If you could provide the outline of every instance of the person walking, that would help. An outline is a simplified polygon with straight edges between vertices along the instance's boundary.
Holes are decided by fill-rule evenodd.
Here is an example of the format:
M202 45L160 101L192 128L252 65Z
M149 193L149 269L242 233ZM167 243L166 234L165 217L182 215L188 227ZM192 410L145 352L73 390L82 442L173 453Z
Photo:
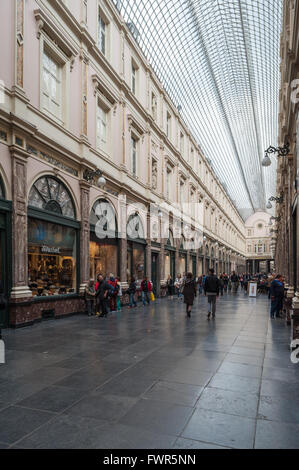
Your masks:
M167 280L168 299L173 299L173 280L170 274L169 273Z
M210 317L212 313L212 318L215 319L216 307L216 299L219 295L220 282L216 275L214 274L214 270L212 267L209 271L209 275L206 280L204 288L205 292L205 295L209 296L208 297L208 304L209 306L207 318L210 320Z
M90 279L89 283L88 284L85 289L85 298L88 316L96 315L95 314L95 288L94 279Z
M101 272L98 276L98 280L96 293L96 297L98 300L99 310L102 313L98 316L100 317L107 317L108 311L108 297L110 290L111 292L111 287L108 283L104 278Z
M270 288L271 306L270 311L270 315L271 319L278 318L280 318L280 312L282 309L284 294L284 287L283 278L281 274L278 274L272 282Z
M147 301L148 306L150 303L150 292L152 292L152 286L148 279L146 275L141 283L142 302L145 307Z
M191 316L191 312L194 300L196 296L196 286L195 282L193 278L193 274L189 272L186 276L186 279L183 285L183 289L182 292L184 296L184 302L186 305L186 315L189 319Z
M223 296L224 288L224 282L223 275L220 275L219 282L219 284L221 296Z
M224 288L224 292L227 293L228 287L229 278L228 277L226 273L223 273Z
M177 291L178 300L182 299L183 297L182 291L183 281L181 274L179 273L176 279L175 283L175 287Z
M137 286L134 277L132 277L130 281L128 292L129 294L129 308L137 307L137 304L135 300L135 294L137 290Z
M237 292L238 284L239 279L234 270L231 276L232 292L235 293Z
M120 300L122 296L122 289L120 281L117 277L116 280L116 293L117 291L116 302L117 310L118 312L121 311L121 300Z
M203 284L203 277L201 274L198 279L198 290L200 296L202 294Z

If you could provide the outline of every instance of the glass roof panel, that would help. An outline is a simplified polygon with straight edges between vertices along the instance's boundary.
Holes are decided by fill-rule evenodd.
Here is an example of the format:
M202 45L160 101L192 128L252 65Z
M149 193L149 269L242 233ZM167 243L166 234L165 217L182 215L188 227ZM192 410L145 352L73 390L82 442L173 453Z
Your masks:
M265 149L272 145L277 146L280 75L280 38L282 19L282 0L113 0L116 6L133 33L135 38L176 107L181 106L180 114L199 144L206 158L210 160L216 174L244 219L257 210L264 209L268 198L275 194L276 174L276 160L271 167L263 168L261 164Z

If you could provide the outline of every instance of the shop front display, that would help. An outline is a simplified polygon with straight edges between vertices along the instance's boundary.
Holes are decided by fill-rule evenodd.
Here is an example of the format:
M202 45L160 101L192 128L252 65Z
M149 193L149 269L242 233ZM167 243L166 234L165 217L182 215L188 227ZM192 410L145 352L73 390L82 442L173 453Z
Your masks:
M133 276L139 286L141 282L145 275L145 246L146 248L145 234L141 218L137 212L130 215L128 219L127 226L127 235L128 239L127 246L127 281L128 283Z
M43 176L36 181L30 191L28 213L28 285L32 292L33 297L54 296L78 293L77 257L79 224L75 220L75 208L69 191L61 181L52 176Z
M179 273L183 276L187 271L187 257L185 253L181 253L179 254L178 265L178 273Z
M55 223L37 219L29 218L28 221L28 283L34 297L52 295L63 295L77 292L76 255L77 248L76 237L76 229Z
M165 279L167 279L169 274L171 276L174 281L176 277L175 255L176 250L174 245L174 241L173 234L171 230L169 230L169 235L165 246L164 267L164 275Z
M9 293L11 286L11 202L6 200L5 197L4 187L0 176L0 288L7 298L9 297ZM8 306L4 309L0 310L0 328L8 326L9 320L9 310Z
M106 277L110 277L111 273L115 277L119 275L119 244L115 212L113 207L107 200L99 199L93 206L90 216L90 278L95 279L100 272Z

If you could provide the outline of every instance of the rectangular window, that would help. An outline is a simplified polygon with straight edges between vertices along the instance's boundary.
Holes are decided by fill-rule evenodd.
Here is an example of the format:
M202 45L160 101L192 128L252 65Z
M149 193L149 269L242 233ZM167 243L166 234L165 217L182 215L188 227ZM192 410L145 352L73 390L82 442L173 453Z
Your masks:
M137 75L137 71L133 64L132 63L131 74L131 90L133 94L136 94L136 83Z
M169 139L171 136L171 117L170 113L167 112L166 125L166 134Z
M49 112L56 117L61 118L62 100L62 68L60 64L56 61L50 55L44 51L43 56L43 67L42 71L43 81L42 86L43 108Z
M98 148L103 148L106 146L107 142L107 113L98 103L97 114L97 144Z
M190 164L193 169L194 167L194 151L192 147L191 149L190 160Z
M106 48L107 32L107 26L100 14L99 16L99 22L98 41L98 46L103 55L106 55L106 51L107 47Z
M184 154L184 136L181 132L180 134L180 152L183 157Z
M167 169L166 178L166 195L168 199L170 199L171 193L171 174L172 174L171 170Z
M136 176L137 174L137 140L133 137L131 137L131 168L132 174Z

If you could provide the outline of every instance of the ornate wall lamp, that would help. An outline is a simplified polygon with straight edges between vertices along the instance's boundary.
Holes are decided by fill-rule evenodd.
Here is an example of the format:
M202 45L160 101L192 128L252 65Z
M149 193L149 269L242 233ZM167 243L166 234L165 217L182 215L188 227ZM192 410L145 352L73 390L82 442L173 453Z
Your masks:
M271 201L275 201L278 205L279 204L283 203L283 195L279 196L281 197L273 197L275 196L270 197L266 206L267 209L271 209L272 207Z
M90 183L91 183L97 178L98 178L97 183L98 186L102 188L106 185L106 180L104 176L102 171L98 169L95 170L85 169L83 173L83 179L84 179Z
M287 156L290 152L290 144L288 143L281 147L277 147L270 146L265 152L265 156L262 161L262 166L267 167L271 165L271 160L269 156L269 154L276 153L278 157Z
M269 224L270 226L273 225L272 220L274 220L278 222L280 222L281 218L281 216L277 217L272 216L270 219Z

